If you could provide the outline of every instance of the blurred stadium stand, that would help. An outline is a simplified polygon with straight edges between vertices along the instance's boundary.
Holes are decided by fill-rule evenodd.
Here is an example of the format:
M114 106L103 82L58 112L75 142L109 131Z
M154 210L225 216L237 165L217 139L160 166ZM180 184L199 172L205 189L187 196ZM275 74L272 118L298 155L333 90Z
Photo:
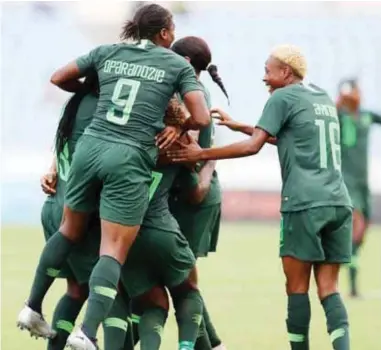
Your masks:
M363 92L364 107L381 112L381 69L379 63L381 56L381 4L373 2L284 2L220 2L166 3L174 7L177 36L198 35L206 39L212 48L214 61L217 65L231 98L230 108L219 88L205 75L202 79L212 92L213 104L227 109L236 118L254 125L269 94L261 81L264 63L270 49L278 43L290 42L302 46L309 63L309 80L324 88L335 98L337 81L346 76L359 76ZM48 165L55 127L63 103L68 95L49 85L49 78L54 69L99 44L117 41L121 24L133 12L134 2L94 2L91 6L84 2L18 3L2 3L1 36L1 163L2 221L16 223L38 223L40 206L44 198L39 189L39 177ZM277 216L280 182L280 172L275 148L267 145L261 154L252 158L219 162L218 169L225 192L225 217L249 219L256 215L266 218ZM381 128L375 126L371 136L370 151L370 182L375 194L381 195ZM245 137L222 128L217 128L216 144L226 144ZM381 201L375 197L378 204L375 210L376 218L381 221ZM244 212L236 210L237 204L248 209Z

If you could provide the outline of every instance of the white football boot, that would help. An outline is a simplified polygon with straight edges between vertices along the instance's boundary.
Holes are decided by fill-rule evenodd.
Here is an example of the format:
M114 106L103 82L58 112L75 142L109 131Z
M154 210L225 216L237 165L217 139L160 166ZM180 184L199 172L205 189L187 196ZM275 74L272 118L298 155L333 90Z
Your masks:
M67 340L66 347L67 347L73 350L99 350L98 346L91 341L81 329L82 328L78 328L78 329L71 333Z
M49 338L51 339L55 337L56 333L51 327L45 320L41 314L33 310L26 304L21 311L18 316L17 326L22 330L27 329L30 333L32 337L33 335L36 339L40 337L45 339Z

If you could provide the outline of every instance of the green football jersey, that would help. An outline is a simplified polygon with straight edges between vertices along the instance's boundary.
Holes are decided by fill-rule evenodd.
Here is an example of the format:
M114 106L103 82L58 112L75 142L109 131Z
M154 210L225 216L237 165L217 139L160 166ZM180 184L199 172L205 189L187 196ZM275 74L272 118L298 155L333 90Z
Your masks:
M346 206L351 205L347 189L344 183L341 171L341 164L340 127L336 107L326 92L312 85L293 84L283 88L277 89L267 101L257 127L263 129L271 135L277 137L277 146L282 178L282 189L281 212L297 211L320 206Z
M161 227L164 231L167 226L170 229L173 225L178 226L174 219L170 219L172 216L169 211L168 199L170 190L171 190L173 183L182 166L173 164L174 165L158 166L152 174L152 181L150 189L150 202L144 218L142 226L151 227Z
M80 70L84 75L88 69L95 69L98 74L100 89L100 95L98 104L93 121L85 133L114 142L126 143L148 150L155 146L155 135L164 128L164 116L170 98L178 91L182 96L191 91L200 90L193 68L184 58L165 48L157 46L148 40L142 40L138 43L128 44L122 43L97 47L88 54L77 59L77 64Z
M97 105L98 99L94 94L86 94L81 101L78 108L73 128L71 137L64 147L62 152L57 155L57 168L58 178L56 192L53 198L63 205L65 193L66 183L68 176L73 153L74 153L75 148L78 141L92 120Z
M346 184L354 186L359 185L368 185L368 147L370 127L375 123L381 124L381 117L374 113L361 110L357 118L344 110L339 110L338 112L341 129L341 137L342 171Z

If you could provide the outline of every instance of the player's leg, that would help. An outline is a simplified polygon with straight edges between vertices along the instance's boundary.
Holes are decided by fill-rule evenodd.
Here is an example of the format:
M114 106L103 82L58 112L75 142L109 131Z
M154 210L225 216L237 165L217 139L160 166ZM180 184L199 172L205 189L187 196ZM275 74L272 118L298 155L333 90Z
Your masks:
M63 350L66 344L67 338L72 331L76 320L88 296L88 287L87 283L83 284L78 284L79 283L73 278L67 279L67 292L61 297L54 310L52 323L52 327L57 333L54 338L49 340L47 350Z
M195 259L186 239L177 229L173 229L172 233L162 234L163 240L161 241L162 245L160 249L163 253L161 261L163 279L165 284L168 288L172 299L179 331L179 350L193 350L198 338L205 335L205 330L200 333L200 326L203 319L203 301L197 285L198 281L195 265Z
M367 225L363 213L358 210L354 210L353 215L353 227L352 250L352 256L351 261L349 264L349 269L350 291L350 295L354 297L358 297L358 285L357 287L358 281L358 255L365 233Z
M295 212L289 212L283 213L281 222L280 255L282 258L283 268L286 278L286 287L288 298L287 317L286 321L290 344L293 350L305 350L309 349L309 327L311 316L311 310L308 292L312 266L312 262L324 260L324 254L318 234L326 219L320 211L315 209L306 210Z
M370 202L371 200L370 193L368 188L360 188L355 191L351 191L353 206L354 204L355 209L353 213L353 228L352 251L352 258L349 267L350 294L353 298L358 296L358 264L359 252L364 240L367 229L369 225L369 221L371 213L371 206Z
M103 183L100 201L101 230L102 234L101 239L100 258L93 270L89 282L90 292L82 329L72 334L68 340L68 345L75 349L93 349L95 346L97 330L109 313L117 293L117 286L120 276L122 266L136 237L148 205L149 187L151 180L151 164L139 150L128 145L122 144L103 142L104 152L101 156L98 174Z
M124 348L129 327L129 323L128 320L130 316L130 310L129 299L125 297L122 293L119 285L119 290L111 309L107 317L103 322L104 344L104 350L116 350L114 349L128 350ZM133 349L131 346L127 349Z
M93 180L98 154L98 149L91 143L90 145L84 138L77 146L76 152L74 154L68 179L65 202L66 204L63 211L62 221L58 231L48 240L41 254L35 275L27 305L24 308L19 315L18 324L26 328L33 323L32 319L39 319L43 320L41 311L43 299L61 268L66 261L76 243L80 240L85 229L87 222L88 212L93 211L96 204L95 193L96 195L95 183ZM44 333L40 336L51 336L48 334Z
M124 350L128 350L131 346L131 344L135 345L140 341L140 347L146 349L158 348L160 346L162 330L166 321L168 312L169 304L166 291L161 286L161 277L156 268L158 259L157 257L160 253L156 243L160 238L161 231L142 227L139 234L132 247L125 263L122 268L121 281L123 287L131 299L131 307L132 313L130 322L132 325L129 342L125 346Z
M77 215L69 210L64 210L62 221L59 231L52 235L48 240L41 255L36 271L30 294L27 303L18 316L18 326L22 329L26 328L36 337L40 336L46 338L53 338L55 333L42 316L42 303L45 296L55 278L59 277L61 268L63 267L74 243L72 240L66 238L61 232L73 232L80 233L83 229L83 222L87 218L82 214Z
M311 311L308 291L309 293L309 285L312 263L302 261L290 256L284 256L282 259L283 270L286 277L286 290L288 298L287 315L287 319L286 321L290 345L292 350L309 350L309 327L311 316Z
M205 217L199 221L204 224L204 228L205 234L203 234L200 246L198 252L198 257L207 257L209 252L216 252L218 242L221 214L221 203L204 208L202 215ZM203 323L204 321L207 336L199 338L196 344L196 350L202 350L208 346L203 344L201 348L199 344L201 341L205 344L210 343L213 349L220 350L225 349L220 338L217 333L207 309L204 298L203 303Z
M138 303L142 313L140 317L139 325L140 349L143 350L154 350L160 348L164 326L167 319L169 307L169 302L167 293L164 287L155 286L148 292L134 299L134 302Z
M202 298L197 285L197 274L194 268L186 280L179 284L170 288L169 288L175 311L176 318L179 330L179 350L193 350L198 337L200 336L199 329L202 321L203 303Z
M128 331L126 335L125 342L123 350L133 350L140 340L139 331L139 327L140 319L142 312L142 311L139 306L133 301L135 300L131 300L130 303L130 309L131 313L129 319L128 318L129 326Z
M352 218L352 212L350 208L344 207L329 207L329 212L334 214L334 220L326 227L322 233L322 244L325 255L325 259L324 263L317 264L314 267L315 278L318 290L318 294L327 318L327 326L331 339L334 350L348 350L350 347L349 340L348 317L346 309L338 290L338 284L340 265L350 262L351 256Z

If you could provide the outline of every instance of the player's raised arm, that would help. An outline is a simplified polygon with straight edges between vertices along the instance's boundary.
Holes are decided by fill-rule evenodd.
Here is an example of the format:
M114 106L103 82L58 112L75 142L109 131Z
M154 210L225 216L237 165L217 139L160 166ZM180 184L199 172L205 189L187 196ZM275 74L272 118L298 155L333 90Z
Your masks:
M79 92L83 87L83 83L78 79L86 76L91 70L96 70L96 61L103 48L108 46L100 46L86 54L69 63L56 71L52 76L50 80L52 84L56 85L63 90L70 92Z
M225 112L218 108L214 108L210 110L212 117L212 118L220 121L216 124L228 127L230 130L240 132L250 136L252 135L255 129L255 127L247 124L241 123L232 119L229 114ZM267 143L274 145L276 145L277 141L275 137L269 137L267 141Z
M82 89L83 85L78 79L84 76L81 72L76 61L73 61L54 72L50 79L51 83L55 85L61 89L70 92L77 92Z
M208 125L211 121L208 107L207 107L204 95L197 80L195 72L192 66L184 59L184 67L179 75L178 82L178 90L187 109L191 116L188 118L183 126L183 131L192 130L198 130Z
M186 107L191 115L186 121L183 127L183 131L192 130L198 130L209 125L211 121L210 114L209 116L209 111L206 104L203 92L199 90L200 91L192 91L185 94L183 98L184 103Z
M244 157L253 155L259 152L270 135L265 131L256 127L251 137L247 140L235 143L222 147L201 149L198 144L194 141L188 145L182 144L182 149L175 151L169 151L168 156L173 159L174 162L194 162L202 160L211 160L228 159Z

